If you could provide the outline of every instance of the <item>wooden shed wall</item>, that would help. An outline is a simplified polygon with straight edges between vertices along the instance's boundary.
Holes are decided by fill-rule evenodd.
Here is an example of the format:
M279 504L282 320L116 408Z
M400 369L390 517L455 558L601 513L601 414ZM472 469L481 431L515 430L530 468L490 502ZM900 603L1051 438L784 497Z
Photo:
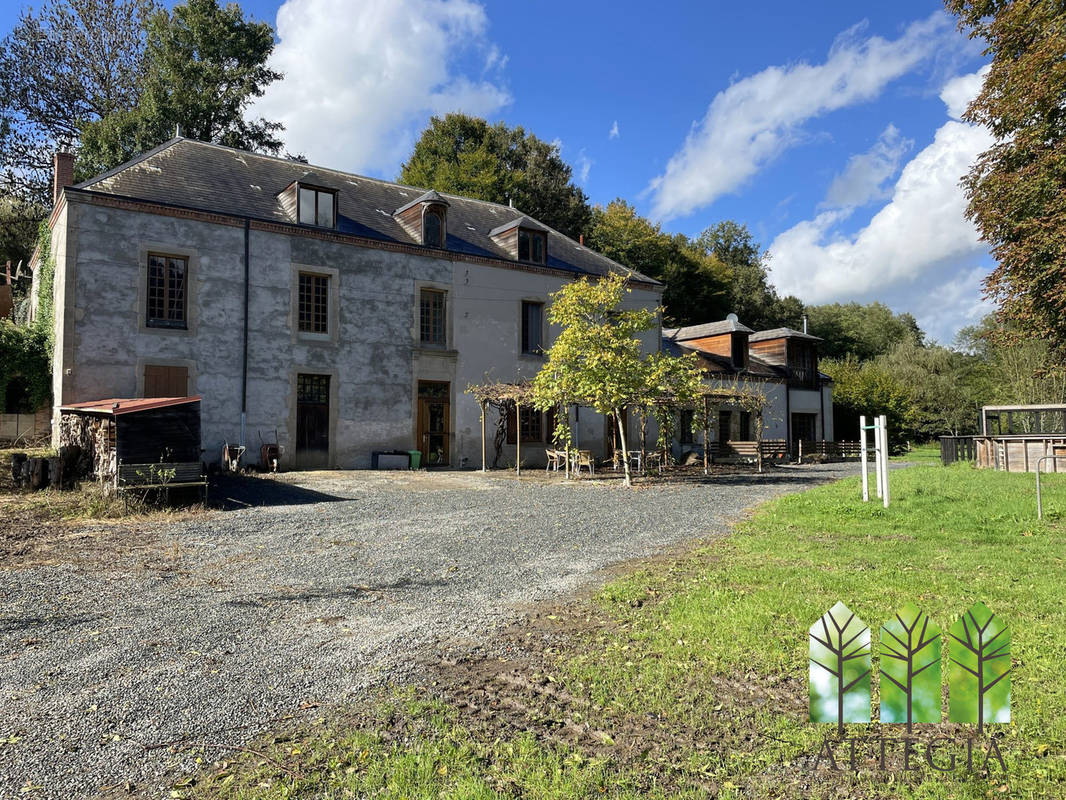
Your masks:
M749 343L751 353L766 362L773 365L786 366L787 350L787 340L782 338L770 340L754 342Z

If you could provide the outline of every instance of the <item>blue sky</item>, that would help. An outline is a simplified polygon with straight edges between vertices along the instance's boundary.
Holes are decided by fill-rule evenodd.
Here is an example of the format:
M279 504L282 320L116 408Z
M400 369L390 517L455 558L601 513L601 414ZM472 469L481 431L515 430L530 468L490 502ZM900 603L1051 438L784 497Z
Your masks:
M961 36L938 0L868 4L836 2L689 3L585 2L546 0L286 0L245 0L245 11L274 24L279 39L274 62L288 77L265 96L256 110L287 123L287 145L317 163L391 179L431 114L461 110L523 126L544 139L557 141L585 191L596 204L622 196L668 229L693 234L724 218L746 223L771 255L771 276L780 288L810 302L883 300L898 311L912 311L932 337L944 342L990 309L980 301L980 281L992 262L962 213L965 203L957 182L989 137L957 117L979 85L980 47ZM0 22L10 28L11 11Z

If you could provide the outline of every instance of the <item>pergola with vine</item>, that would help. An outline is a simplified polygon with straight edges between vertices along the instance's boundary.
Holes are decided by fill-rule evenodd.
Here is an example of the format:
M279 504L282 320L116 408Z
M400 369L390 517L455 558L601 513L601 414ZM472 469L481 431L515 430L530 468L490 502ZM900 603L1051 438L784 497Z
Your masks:
M709 473L710 458L709 435L717 415L711 413L726 405L737 407L750 413L755 423L757 467L762 472L762 412L767 400L762 393L738 386L720 387L703 385L697 398L680 398L669 396L635 399L626 406L636 409L641 419L641 463L645 465L647 456L646 425L648 416L654 416L659 423L660 434L658 445L663 457L674 429L672 421L683 410L693 410L703 432L703 466L705 475ZM495 469L506 433L507 416L513 407L515 413L516 433L516 474L521 475L521 408L535 408L533 385L529 382L490 382L468 386L466 393L472 395L479 404L481 411L482 470L487 472L487 418L489 408L496 408L499 412L494 440L496 453L493 464ZM569 454L569 419L567 414L559 414L559 431L564 438L564 447ZM569 457L565 463L569 474Z

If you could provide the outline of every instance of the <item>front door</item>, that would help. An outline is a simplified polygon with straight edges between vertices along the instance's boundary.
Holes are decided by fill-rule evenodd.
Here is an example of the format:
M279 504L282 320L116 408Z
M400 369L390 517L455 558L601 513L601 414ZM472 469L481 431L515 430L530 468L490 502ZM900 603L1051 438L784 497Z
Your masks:
M429 467L450 465L449 443L450 435L449 427L450 409L450 386L449 382L419 381L418 386L418 446L422 454L422 464Z
M817 415L812 413L793 413L791 421L792 443L792 454L797 455L799 451L798 443L801 441L808 442L814 441L816 437L816 425Z
M295 465L300 468L323 468L329 466L329 417L330 375L297 374L297 408Z

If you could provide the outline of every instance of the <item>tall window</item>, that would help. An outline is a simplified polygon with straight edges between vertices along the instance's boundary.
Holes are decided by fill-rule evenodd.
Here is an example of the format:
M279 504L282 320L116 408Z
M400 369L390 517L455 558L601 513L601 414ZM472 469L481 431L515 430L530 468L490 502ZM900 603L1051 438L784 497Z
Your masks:
M518 232L518 260L541 264L546 263L546 235L542 232L525 230L520 228Z
M446 310L445 301L446 297L445 292L438 290L422 289L420 295L420 340L423 345L440 346L446 346L446 325L445 316Z
M310 187L300 186L299 190L298 203L298 220L300 224L313 225L332 228L335 226L335 194L330 191L321 190Z
M679 442L682 444L691 444L694 442L693 433L694 411L683 408L680 412L679 429Z
M543 350L542 320L543 316L543 303L522 301L522 338L521 342L522 352L528 354L540 354Z
M186 279L188 262L186 258L149 253L148 263L146 325L150 327L173 328L187 328L186 305Z
M520 433L522 443L532 443L544 441L543 415L534 408L526 406L521 407L520 412L517 416L513 406L508 410L507 429L507 436L506 440L508 444L516 444L516 436Z
M300 273L298 279L298 330L302 332L317 333L328 333L329 321L329 276L306 273Z
M427 210L424 215L423 220L423 242L425 246L440 248L444 246L444 225L442 216L440 211L436 210Z

